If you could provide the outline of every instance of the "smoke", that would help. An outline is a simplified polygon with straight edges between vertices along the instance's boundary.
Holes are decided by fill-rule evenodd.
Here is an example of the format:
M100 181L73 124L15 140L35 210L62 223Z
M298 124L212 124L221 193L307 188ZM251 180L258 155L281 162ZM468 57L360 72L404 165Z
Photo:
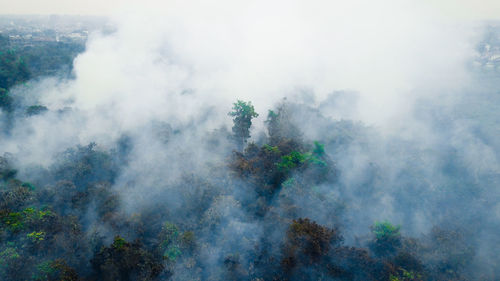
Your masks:
M2 152L14 153L24 176L29 176L26 167L37 165L48 168L55 164L54 157L70 147L95 142L110 150L125 136L132 144L113 187L120 195L124 212L129 215L159 204L168 205L169 216L194 221L201 219L208 227L200 238L210 245L202 250L207 266L216 264L238 247L247 252L265 235L272 237L284 229L270 230L269 221L279 210L273 210L264 223L247 214L241 203L258 197L248 184L231 178L229 169L222 164L231 153L226 127L230 125L227 113L236 99L251 100L260 116L254 123L253 141L260 142L266 112L287 97L290 102L293 123L301 130L306 141L322 140L340 172L337 182L318 185L315 192L329 199L302 198L283 188L272 204L277 208L286 199L299 206L297 214L328 225L332 223L331 215L342 216L343 227L351 233L345 240L351 245L376 220L386 219L403 225L406 233L418 236L450 218L470 223L479 218L496 226L476 235L488 246L499 222L499 206L492 202L494 212L488 220L482 215L489 210L480 203L499 196L493 183L483 177L497 178L499 171L497 133L482 125L484 119L498 120L496 112L474 119L486 105L478 104L475 111L468 112L469 99L478 102L495 92L489 87L474 95L475 87L483 82L473 75L472 61L476 56L478 24L446 21L419 1L257 1L169 1L165 3L129 4L109 18L117 30L111 34L95 33L90 36L85 51L74 60L74 79L64 80L51 78L33 83L30 88L20 87L15 93L25 105L40 103L51 110L41 115L16 119L12 128L0 141ZM343 215L335 213L342 199L348 203ZM491 258L491 250L481 244L479 254ZM191 218L193 206L199 206L202 218ZM477 213L465 214L458 206L477 209ZM207 183L197 183L195 178L207 178ZM476 193L470 190L474 185L483 187ZM217 199L210 203L204 202L204 196ZM210 244L215 235L219 242ZM241 245L238 237L247 239Z
M465 63L474 55L470 39L471 29L441 21L424 7L411 1L387 1L375 4L369 1L329 2L278 1L272 4L262 1L219 1L215 3L171 1L166 4L136 5L122 9L110 18L117 31L111 35L93 34L90 38L85 52L76 58L74 68L75 80L58 82L51 87L44 82L33 90L41 103L55 110L69 107L81 113L70 130L67 117L58 122L50 121L50 129L46 130L44 125L31 124L32 128L42 128L29 138L37 143L54 135L50 130L64 132L65 136L58 139L65 141L68 135L84 143L90 140L103 141L107 138L116 138L122 132L139 127L153 119L166 120L170 123L185 123L210 108L214 110L207 120L210 129L227 120L220 120L235 99L252 100L259 112L265 112L284 96L296 96L305 90L313 95L312 103L320 103L336 90L356 91L358 98L348 117L388 129L414 127L411 112L417 99L423 97L437 97L464 87L469 78ZM332 110L324 114L337 118L346 118L340 114L346 109ZM29 149L30 145L22 145L23 149Z

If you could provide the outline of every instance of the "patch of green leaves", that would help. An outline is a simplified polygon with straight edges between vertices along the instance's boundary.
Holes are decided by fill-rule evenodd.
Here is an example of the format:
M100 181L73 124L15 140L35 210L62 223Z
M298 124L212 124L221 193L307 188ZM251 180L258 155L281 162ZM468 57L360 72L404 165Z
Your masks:
M113 242L112 247L118 250L122 250L126 245L127 243L125 239L117 235L117 236L114 237L114 241Z
M391 239L398 238L401 236L400 232L400 226L398 225L393 225L386 221L382 221L384 222L375 222L372 228L372 232L377 240L387 240Z
M36 232L37 231L30 232L32 233L27 234L27 238L32 242L34 243L38 243L46 239L45 238L46 233L42 231Z
M164 259L171 261L176 261L176 260L182 253L177 245L169 245L171 246L167 247L163 254Z
M319 144L320 143L315 142L315 147L312 152L302 153L298 151L292 151L290 154L282 156L280 161L276 164L279 170L287 173L294 169L299 167L305 164L308 164L320 167L326 167L327 163L320 158L324 153L324 149L323 145Z
M53 266L53 262L51 261L45 261L41 263L39 263L36 267L36 271L37 272L33 273L32 279L35 280L40 281L45 280L49 280L49 277L54 274L56 270Z

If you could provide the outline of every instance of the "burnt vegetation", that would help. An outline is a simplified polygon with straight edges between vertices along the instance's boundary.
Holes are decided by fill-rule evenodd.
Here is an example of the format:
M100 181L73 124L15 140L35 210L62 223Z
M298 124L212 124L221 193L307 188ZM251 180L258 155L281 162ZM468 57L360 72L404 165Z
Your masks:
M220 280L471 280L467 267L474 257L474 247L467 244L466 233L458 228L450 230L434 227L430 233L419 239L404 236L403 227L386 221L374 222L369 233L359 238L355 246L345 244L343 212L346 203L339 198L331 199L317 190L318 185L340 190L339 169L321 141L307 142L287 114L293 105L285 102L269 113L266 123L268 133L265 139L247 143L251 120L257 114L249 114L244 122L240 122L237 115L245 112L235 111L231 114L235 119L233 131L233 135L226 131L219 131L236 146L226 156L229 173L213 172L210 181L189 173L173 184L183 190L178 200L182 202L175 213L169 204L155 204L131 214L124 210L116 180L127 160L130 149L123 149L123 139L115 147L105 151L95 143L68 149L59 155L55 164L46 169L35 169L31 182L23 181L14 166L15 159L7 154L0 158L0 276L5 280ZM246 223L257 223L262 226L258 233L231 231L231 216L239 217ZM301 215L316 207L329 216L324 225ZM207 265L208 249L220 248L222 252ZM234 107L254 111L251 103L237 102ZM254 195L250 196L233 191L231 186ZM234 239L243 245L240 250L231 244Z
M93 142L61 148L46 165L24 166L14 155L7 153L0 157L0 281L43 281L250 280L256 281L315 280L403 281L446 280L498 280L500 276L497 254L498 246L485 249L482 238L488 246L499 240L487 236L497 232L498 225L481 215L487 212L498 212L498 207L487 191L497 187L498 175L473 174L452 146L429 152L434 157L441 157L430 176L425 162L418 155L430 156L411 143L396 140L390 144L389 165L368 152L379 145L374 129L348 120L333 120L322 115L319 109L304 103L283 101L270 110L264 122L265 132L253 135L252 127L258 114L251 102L237 100L228 115L233 121L231 130L225 127L208 132L194 142L188 140L197 136L193 124L177 127L156 119L145 146L140 149L142 132L125 132L108 147ZM58 68L40 69L46 58L38 58L39 49L29 50L28 56L17 50L0 50L0 108L9 118L4 135L8 136L17 118L36 118L46 114L61 114L42 105L21 106L10 93L12 89L26 82L33 74L48 75ZM385 200L400 214L398 223L387 221L384 208L370 208ZM424 220L420 219L418 229L414 213L422 210L429 211ZM305 132L316 126L321 133L311 136ZM394 155L403 155L405 161L396 162ZM59 46L71 54L78 49ZM67 109L63 117L71 116L73 110ZM63 56L66 67L70 60ZM359 153L366 157L359 161ZM361 171L352 171L361 166Z

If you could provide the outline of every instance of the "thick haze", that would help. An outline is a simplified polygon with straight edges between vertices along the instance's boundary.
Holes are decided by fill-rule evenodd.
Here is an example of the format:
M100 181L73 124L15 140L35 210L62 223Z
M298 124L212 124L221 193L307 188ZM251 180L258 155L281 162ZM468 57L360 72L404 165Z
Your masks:
M74 69L76 80L62 81L50 79L34 84L30 95L23 89L23 96L32 96L52 110L70 107L80 113L67 119L51 115L26 121L31 129L19 125L13 130L14 140L3 144L6 152L18 153L21 160L46 162L53 153L76 142L82 144L94 141L104 145L111 143L123 133L143 126L154 120L167 120L173 127L204 119L203 129L213 129L230 122L226 116L232 102L238 99L251 100L262 114L255 124L261 129L264 114L285 96L317 105L335 91L353 92L350 104L324 111L326 116L359 120L385 131L426 139L426 128L413 119L413 107L418 99L454 101L447 93L455 93L468 85L470 77L467 65L476 54L474 47L479 35L475 25L453 24L415 2L394 0L381 5L368 1L352 1L340 4L321 1L219 1L169 2L168 9L131 3L110 18L117 29L115 33L104 35L97 33L91 34L85 52L76 58ZM54 138L55 132L63 133L66 137ZM40 142L46 146L44 150L39 149Z
M76 139L80 142L99 141L118 136L120 132L135 128L153 119L166 119L170 122L186 122L209 109L213 111L208 120L215 128L220 121L229 122L224 116L235 99L252 100L258 112L264 113L283 97L300 96L317 105L333 91L344 90L357 92L356 104L351 104L349 110L324 112L331 117L356 119L391 130L400 128L413 129L409 124L414 100L425 97L442 98L436 96L462 88L470 78L465 65L475 54L473 26L456 26L410 1L387 1L384 6L368 1L352 1L340 4L321 1L242 1L196 2L172 1L167 9L137 4L128 6L112 17L112 23L117 26L117 31L110 35L91 34L86 52L76 58L74 71L77 80L63 82L47 91L46 80L35 91L41 102L51 109L74 107L84 112L77 127L70 124L71 120L38 120L52 124L49 129L34 129L35 135L43 139L52 135L52 130L66 132L71 138L60 138L63 142ZM39 139L30 137L35 153L42 153L37 146ZM57 141L47 144L47 152L60 147ZM30 144L21 146L29 156Z

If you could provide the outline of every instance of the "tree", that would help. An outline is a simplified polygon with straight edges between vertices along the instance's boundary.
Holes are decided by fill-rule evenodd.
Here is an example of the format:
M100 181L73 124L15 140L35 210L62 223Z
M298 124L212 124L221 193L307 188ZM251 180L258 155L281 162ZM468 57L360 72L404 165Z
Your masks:
M252 124L252 119L259 116L255 111L253 106L250 101L246 102L239 100L233 104L233 111L229 112L228 115L233 117L233 128L232 126L233 137L237 144L240 151L243 147L247 140L250 136L250 128Z
M371 228L373 236L373 239L370 244L370 247L374 253L378 256L389 256L395 254L396 250L401 246L401 242L400 225L393 225L386 221L382 222L376 222Z
M299 129L294 123L293 116L294 110L291 105L285 100L274 110L269 110L267 118L264 122L267 126L269 138L269 144L273 146L278 144L284 140L282 139L293 139L297 141L300 141L302 134Z
M138 241L130 243L120 236L115 236L113 243L107 247L103 247L97 252L94 255L90 262L94 271L94 275L91 280L113 281L118 280L128 281L133 280L156 280L157 276L163 271L165 267L161 260L156 257L150 252Z

